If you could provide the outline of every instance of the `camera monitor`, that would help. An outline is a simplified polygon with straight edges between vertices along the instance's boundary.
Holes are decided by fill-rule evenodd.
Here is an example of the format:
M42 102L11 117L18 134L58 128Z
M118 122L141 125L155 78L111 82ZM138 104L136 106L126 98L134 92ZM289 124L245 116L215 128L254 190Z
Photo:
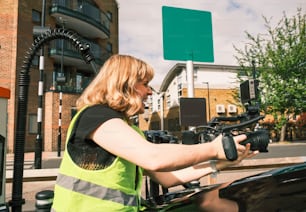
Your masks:
M240 84L240 95L241 101L243 104L248 102L252 100L254 100L258 98L258 88L259 82L258 80L250 79L245 81Z
M207 124L206 109L206 99L204 98L180 98L180 124L184 126L198 126L205 125Z

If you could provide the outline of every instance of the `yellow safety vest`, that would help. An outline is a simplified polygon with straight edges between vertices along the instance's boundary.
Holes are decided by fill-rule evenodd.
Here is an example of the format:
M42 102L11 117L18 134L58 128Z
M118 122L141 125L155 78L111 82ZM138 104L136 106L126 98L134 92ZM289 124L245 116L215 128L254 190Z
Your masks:
M80 167L73 162L67 150L67 144L74 125L81 112L86 108L84 108L77 113L70 124L67 135L66 150L62 160L54 190L54 198L51 211L56 212L79 212L94 212L105 211L109 212L116 211L139 211L142 180L142 169L134 164L119 157L117 157L109 167L99 170L87 170ZM139 128L133 127L136 130L143 135Z

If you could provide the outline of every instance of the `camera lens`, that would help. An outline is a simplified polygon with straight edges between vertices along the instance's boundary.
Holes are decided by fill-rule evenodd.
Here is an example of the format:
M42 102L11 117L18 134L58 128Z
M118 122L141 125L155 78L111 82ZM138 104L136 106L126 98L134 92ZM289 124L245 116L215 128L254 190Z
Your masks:
M240 144L245 145L248 143L252 144L251 145L251 150L254 151L258 150L260 152L268 152L267 148L269 143L269 135L267 131L263 130L253 132L247 133L246 132L247 138L245 141L241 142L240 143Z

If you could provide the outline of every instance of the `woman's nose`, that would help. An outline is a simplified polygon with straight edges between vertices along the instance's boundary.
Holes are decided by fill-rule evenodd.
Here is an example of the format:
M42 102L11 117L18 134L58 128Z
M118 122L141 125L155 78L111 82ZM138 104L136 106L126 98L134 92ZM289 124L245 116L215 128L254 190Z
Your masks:
M148 88L148 92L146 92L150 95L152 95L153 89L150 85Z

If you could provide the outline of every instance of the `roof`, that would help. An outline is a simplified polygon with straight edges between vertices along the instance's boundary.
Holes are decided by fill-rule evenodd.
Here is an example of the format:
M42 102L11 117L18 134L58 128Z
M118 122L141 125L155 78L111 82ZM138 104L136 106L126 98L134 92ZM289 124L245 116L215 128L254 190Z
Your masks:
M165 77L160 87L159 92L165 92L167 89L169 85L175 77L176 76L182 72L186 67L186 64L184 63L178 63L172 67ZM208 64L193 64L193 68L211 69L215 69L217 71L223 71L230 72L228 71L236 72L239 68L239 66L222 65Z

